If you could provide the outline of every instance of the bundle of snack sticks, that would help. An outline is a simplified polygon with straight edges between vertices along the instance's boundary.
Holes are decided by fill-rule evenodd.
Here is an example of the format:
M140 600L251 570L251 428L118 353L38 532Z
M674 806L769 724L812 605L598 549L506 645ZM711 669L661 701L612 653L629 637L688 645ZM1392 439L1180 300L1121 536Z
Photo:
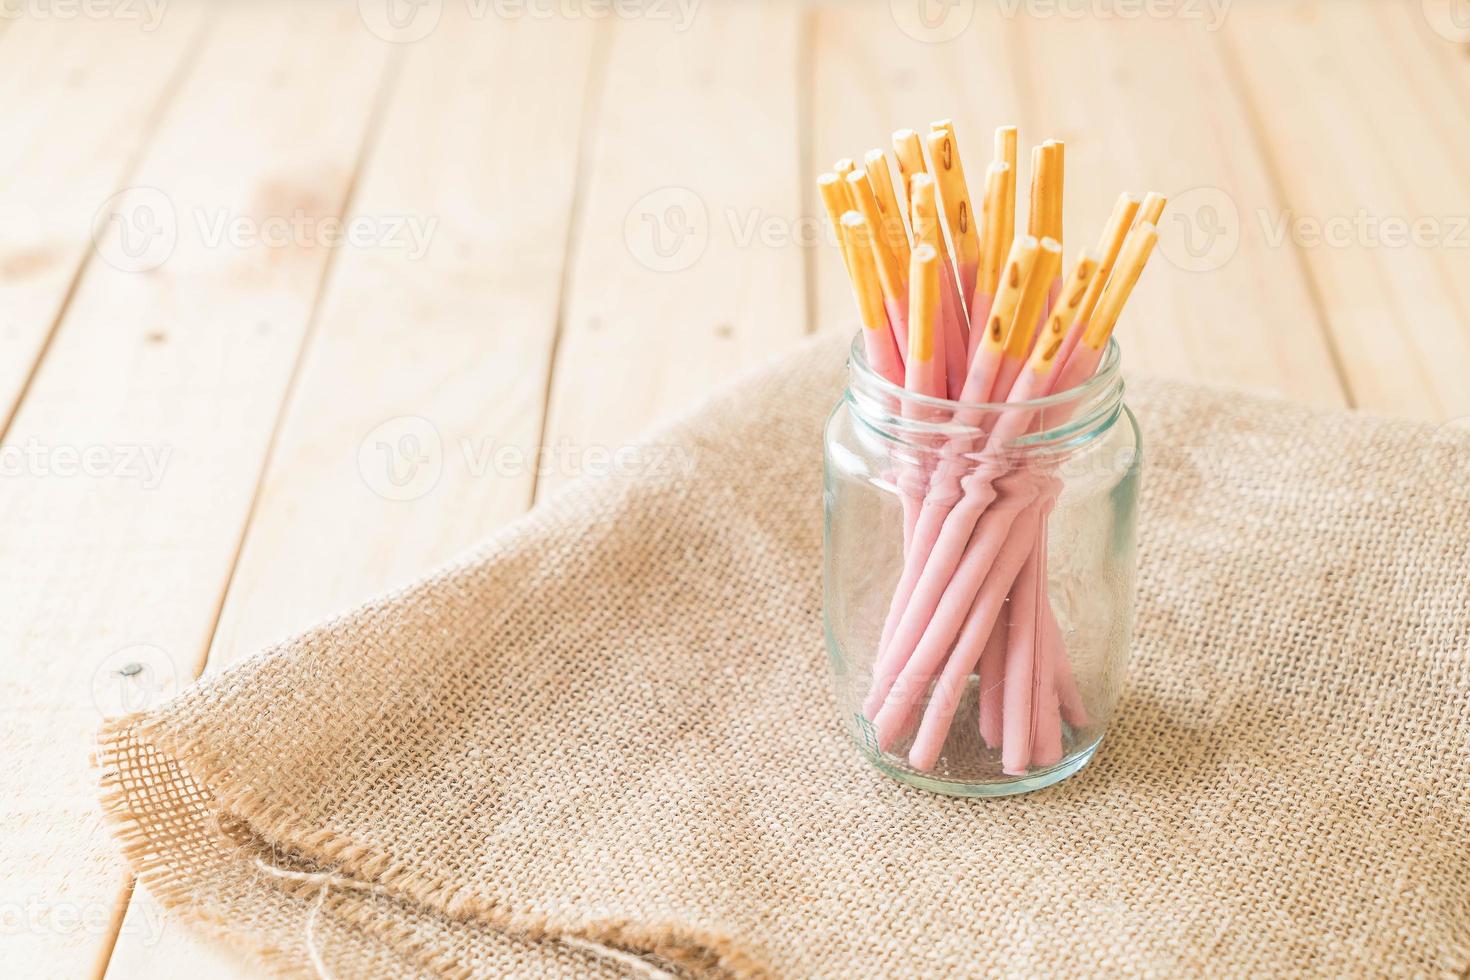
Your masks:
M1087 727L1087 710L1076 684L1047 586L1046 523L1061 484L1041 469L1017 465L1009 447L1039 424L1033 401L1074 388L1095 374L1117 320L1156 243L1164 197L1121 195L1095 249L1081 249L1069 271L1062 266L1062 230L1065 145L1053 139L1032 150L1028 221L1024 234L1016 234L1017 129L999 128L977 217L965 180L952 123L944 119L924 135L904 129L892 134L897 182L882 149L868 151L862 168L846 158L818 179L822 200L834 226L859 309L866 358L874 372L920 398L900 409L918 415L937 412L935 399L948 399L949 420L973 430L969 436L948 438L929 455L900 462L895 482L903 503L904 563L886 618L864 712L885 752L912 735L907 762L925 772L937 763L971 676L978 676L978 725L987 746L1000 748L1003 770L1015 776L1062 760L1065 722L1075 731Z

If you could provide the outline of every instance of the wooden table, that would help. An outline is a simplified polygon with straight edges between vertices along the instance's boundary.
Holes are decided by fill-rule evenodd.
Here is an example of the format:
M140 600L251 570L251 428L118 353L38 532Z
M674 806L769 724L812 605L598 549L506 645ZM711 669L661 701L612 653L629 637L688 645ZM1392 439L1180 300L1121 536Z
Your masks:
M600 469L646 425L695 402L710 385L822 330L851 330L854 310L815 200L813 178L836 158L885 144L890 130L952 115L973 175L981 173L991 126L1015 121L1026 144L1053 135L1069 142L1067 238L1090 243L1120 189L1172 194L1162 250L1120 328L1132 368L1436 421L1470 416L1470 9L1463 1L1269 3L1152 0L1151 15L1123 17L1134 1L885 2L868 7L646 0L601 18L595 1L398 0L396 28L384 1L149 5L137 0L88 9L31 0L0 25L0 365L4 766L0 771L0 932L7 975L177 977L246 972L245 961L168 924L130 879L100 824L85 759L101 716L155 702L196 676L427 569L512 519L570 477Z

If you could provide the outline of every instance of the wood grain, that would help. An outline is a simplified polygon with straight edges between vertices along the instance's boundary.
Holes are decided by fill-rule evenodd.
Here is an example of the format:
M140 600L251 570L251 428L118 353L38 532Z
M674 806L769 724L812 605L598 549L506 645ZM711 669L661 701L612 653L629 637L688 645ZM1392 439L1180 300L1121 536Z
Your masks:
M673 35L667 21L618 21L586 168L587 181L552 388L544 449L556 460L537 485L539 497L581 473L600 468L651 422L686 409L721 381L788 348L806 332L801 237L812 230L802 221L797 151L798 8L792 4L703 6L685 34Z
M998 125L1018 123L1024 162L1029 146L1051 137L1066 141L1068 157L1065 227L1069 263L1075 248L1095 243L1119 192L1161 189L1182 205L1164 218L1160 253L1132 299L1118 332L1132 369L1255 388L1321 404L1343 404L1332 351L1321 335L1317 309L1299 259L1290 248L1272 248L1255 223L1240 220L1254 210L1276 206L1274 191L1248 117L1234 96L1214 35L1200 23L1184 19L1011 18L999 7L978 5L967 29L952 41L932 44L907 35L883 10L867 10L861 20L845 12L822 12L816 59L816 168L831 154L879 142L893 126L927 127L929 118L955 116L967 173L980 173L991 152L990 132ZM853 312L840 264L829 255L818 257L818 323L849 330ZM1201 210L1222 201L1236 204L1240 216L1229 227L1239 242L1192 260L1186 235L1203 235ZM1029 168L1023 164L1017 212L1025 214Z
M347 248L336 260L316 327L264 480L210 650L207 670L218 671L251 652L444 562L529 507L534 480L531 455L538 435L567 236L580 125L595 37L589 25L567 29L536 20L471 19L451 5L430 37L405 48L405 64L355 196L352 221L367 224L394 217L420 220L429 233L425 251L394 247ZM191 934L172 932L151 946L143 927L157 906L145 895L135 911L141 927L121 937L110 965L114 976L191 977L206 960L209 975L251 975L248 960Z
M1470 151L1467 147L1465 99L1470 90L1465 61L1438 74L1425 47L1418 5L1382 5L1350 0L1327 3L1243 6L1232 15L1226 35L1282 185L1282 206L1253 215L1305 255L1355 402L1364 408L1434 420L1470 414L1470 387L1465 381L1470 355ZM1378 67L1368 78L1362 69L1367 63Z
M251 975L246 961L170 924L144 895L126 903L127 877L98 821L84 755L102 711L145 703L307 624L441 563L575 476L607 468L644 427L692 405L713 385L786 349L811 330L854 331L857 312L812 181L835 160L888 144L890 131L951 117L974 192L998 124L1021 126L1021 161L1047 136L1067 141L1066 256L1095 240L1119 190L1169 193L1160 248L1118 328L1133 369L1432 419L1470 416L1470 228L1470 33L1453 30L1452 0L1235 2L1223 18L1072 16L1046 4L930 4L940 23L915 21L905 4L696 4L692 19L500 16L484 4L443 3L440 26L417 44L382 44L353 1L200 6L179 0L153 31L121 18L0 17L0 90L23 93L0 112L0 421L6 470L0 477L0 648L6 651L0 742L13 760L0 775L0 893L29 918L6 936L7 975ZM120 228L161 213L174 223L172 251L121 249ZM1393 247L1366 239L1358 218L1420 224L1435 241ZM367 246L328 245L322 223L349 208L371 237ZM1301 221L1347 223L1345 244L1305 241ZM274 227L285 242L234 241Z
M109 261L91 260L4 443L9 460L20 460L0 483L0 512L6 515L5 548L0 554L0 647L7 655L3 702L25 707L4 713L0 738L10 760L0 775L6 833L0 843L0 894L36 909L34 924L7 939L7 969L24 976L78 976L98 969L109 948L128 879L114 846L98 823L96 793L85 759L102 715L144 705L178 688L208 640L266 448L329 254L327 247L267 249L213 245L199 233L194 218L225 213L253 221L284 213L333 214L343 204L384 60L382 48L327 6L273 3L224 7L195 68L164 114L130 182L152 190L142 200L172 211L178 238L171 254L149 271L127 271L129 255L100 246Z
M935 44L906 32L886 4L856 7L825 5L812 12L812 60L811 137L804 178L809 184L839 156L859 156L873 147L887 150L891 165L890 133L905 127L924 134L933 120L953 119L963 167L975 198L984 190L980 182L993 153L993 130L999 125L1021 122L1015 85L1014 51L1008 41L1009 24L985 5L976 5L974 19L957 39ZM858 315L840 258L830 243L823 241L812 260L815 327L820 331L854 332ZM966 4L952 9L962 14Z
M27 95L9 101L0 118L0 308L0 432L4 431L91 250L94 218L124 180L151 128L150 123L188 67L188 56L205 25L207 8L191 3L173 11L152 31L142 31L138 23L113 18L72 20L22 20L0 35L0 91ZM44 138L44 133L65 134L65 139ZM12 21L0 18L0 27L11 27Z

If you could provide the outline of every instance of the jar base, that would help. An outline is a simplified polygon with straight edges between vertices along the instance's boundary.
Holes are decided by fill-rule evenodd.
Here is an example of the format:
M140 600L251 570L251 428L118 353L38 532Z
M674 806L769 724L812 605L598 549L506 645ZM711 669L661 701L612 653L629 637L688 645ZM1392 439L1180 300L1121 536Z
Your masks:
M906 785L940 795L969 798L994 798L1024 794L1053 786L1082 770L1091 761L1101 741L1098 739L1053 767L1021 777L982 783L956 781L932 777L905 767L896 766L860 745L861 754L876 768L891 778Z

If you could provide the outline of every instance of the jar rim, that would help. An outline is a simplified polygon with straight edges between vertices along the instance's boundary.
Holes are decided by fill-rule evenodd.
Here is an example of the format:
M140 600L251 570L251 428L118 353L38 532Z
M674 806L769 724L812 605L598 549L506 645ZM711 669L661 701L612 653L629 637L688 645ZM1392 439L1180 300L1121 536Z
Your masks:
M865 386L870 385L878 392L901 398L905 404L948 411L987 412L1026 410L1042 410L1070 403L1080 403L1117 382L1121 371L1121 348L1115 336L1109 339L1097 369L1087 380L1064 391L1025 401L971 402L918 394L885 378L876 371L867 360L860 330L851 343L849 353L850 363L862 378Z

